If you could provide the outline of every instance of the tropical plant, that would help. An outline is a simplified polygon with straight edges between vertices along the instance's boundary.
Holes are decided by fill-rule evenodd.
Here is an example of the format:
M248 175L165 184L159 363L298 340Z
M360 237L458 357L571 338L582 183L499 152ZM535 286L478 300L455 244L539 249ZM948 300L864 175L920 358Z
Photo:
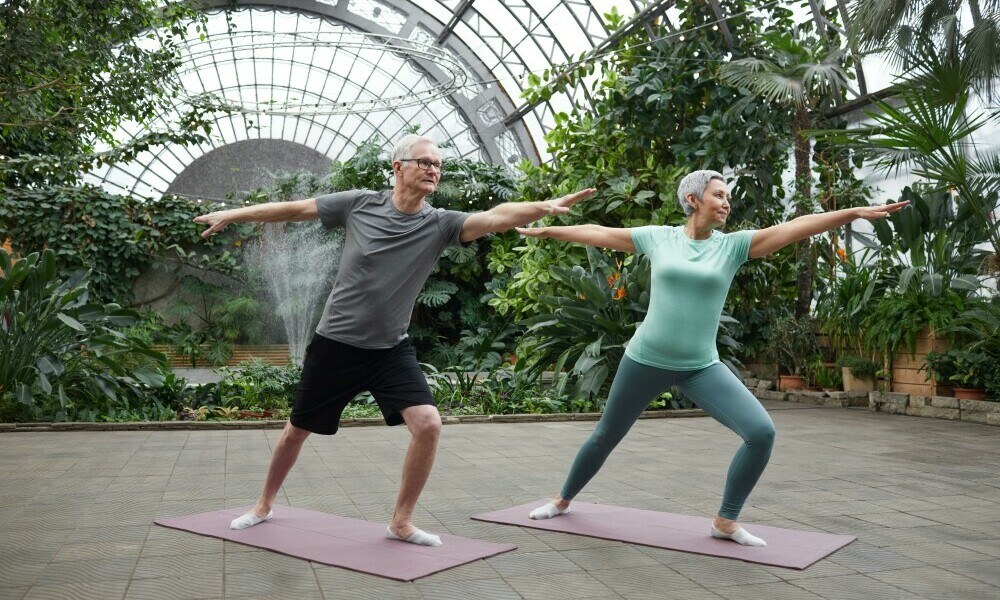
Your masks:
M905 70L921 66L920 53L928 49L957 58L969 64L972 68L970 81L974 87L990 95L997 90L997 83L1000 78L1000 55L995 51L1000 45L1000 4L995 0L971 0L967 2L952 0L856 0L850 10L850 37L857 42L863 51L889 50L889 56L897 66ZM971 21L971 27L963 31L963 22L966 15Z
M995 216L1000 204L1000 153L993 151L967 152L975 133L997 118L996 114L974 109L970 101L970 86L973 69L967 60L926 49L906 80L896 86L898 103L875 102L876 109L867 113L874 123L857 129L820 132L821 137L851 144L871 158L878 169L891 174L905 168L925 182L928 196L941 195L949 206L953 200L958 206L958 219L970 219L977 228L968 234L990 243L993 253L984 270L991 273L1000 273L1000 223ZM981 263L986 254L980 253Z
M234 369L223 367L215 371L222 377L217 387L222 406L236 407L242 410L258 411L288 408L294 399L295 393L301 379L301 369L295 365L281 366L271 365L259 359L254 359L241 363Z
M860 356L869 354L866 349L862 324L890 285L886 271L888 267L885 260L880 260L878 250L866 248L859 253L848 254L844 252L843 259L838 259L837 276L819 291L815 311L815 315L823 331L829 335L831 343L836 349Z
M158 115L169 114L180 83L173 75L181 64L180 47L189 36L205 33L206 14L191 2L143 0L110 0L98 3L79 0L35 0L0 3L0 134L0 180L6 187L41 186L71 183L94 164L112 162L168 140L183 143L205 140L200 134L210 123L199 109L192 110L160 131L152 129L126 146L101 153L92 152L98 142L114 143L113 131L126 120L149 126Z
M789 29L794 25L792 12L783 7L742 1L730 2L733 17L720 24L709 3L690 0L676 2L679 33L666 18L621 37L614 48L591 61L578 61L529 78L527 101L543 101L554 94L575 89L590 101L554 115L554 126L545 137L553 160L540 165L522 164L525 175L518 190L528 200L544 199L583 186L594 186L599 192L575 208L573 216L551 218L552 224L590 222L612 227L679 224L685 219L675 196L679 180L692 169L732 170L732 222L764 227L782 221L783 175L788 159L790 114L757 97L736 106L741 90L721 82L716 75L724 57L742 57L754 53L761 31ZM494 244L488 265L495 278L489 301L499 312L525 318L550 311L540 298L571 294L549 271L549 265L587 265L587 254L581 246L550 240L529 239ZM614 9L606 15L610 28L625 26L625 18Z
M877 363L869 358L859 356L847 355L841 357L838 361L839 366L849 369L854 377L860 379L873 379L876 375L880 367Z
M953 322L951 326L944 329L945 333L955 336L964 349L977 356L981 357L984 362L981 372L982 385L993 399L1000 400L1000 297L995 296L991 298L972 302L968 309L960 314Z
M905 349L915 354L917 334L926 329L935 332L941 331L952 325L955 319L966 308L967 296L950 289L943 289L939 295L930 295L911 292L892 292L885 295L863 321L862 329L865 333L865 344L879 355L890 357Z
M844 59L842 51L827 39L808 38L789 31L770 31L760 37L761 55L736 59L722 66L719 71L721 81L748 91L738 104L747 104L757 95L776 105L792 109L791 134L795 160L795 215L799 216L814 212L811 146L807 131L814 128L820 117L821 111L843 96L848 84L848 75L843 65ZM796 246L796 261L798 265L796 315L800 317L808 314L812 303L815 272L811 242L803 241Z
M929 353L925 360L925 366L928 372L928 378L932 376L940 383L949 382L953 383L958 387L974 389L984 389L988 374L994 369L994 360L980 352L954 348L942 353Z
M843 388L843 381L841 373L839 369L834 369L826 367L821 363L812 370L812 381L814 385L824 390L837 390Z
M820 357L820 351L816 337L816 322L810 317L797 317L793 315L788 315L773 321L769 327L770 352L780 369L784 369L790 375L801 376L805 374L807 366L815 362Z
M564 297L546 296L541 298L551 311L525 320L526 334L518 355L525 358L517 362L517 369L536 376L551 368L560 379L556 390L562 390L569 379L576 380L573 396L586 398L607 397L603 393L610 384L608 376L622 358L626 344L632 336L639 321L644 317L649 301L650 270L648 258L643 255L629 265L623 265L592 247L587 247L589 270L579 266L569 267L554 265L550 267L551 276L572 291ZM567 365L570 371L562 373Z
M89 272L77 271L64 280L58 277L55 252L33 253L15 262L7 252L0 248L0 393L10 392L39 419L62 420L73 418L91 421L101 415L114 419L117 413L142 409L144 390L162 386L166 359L140 338L128 336L124 330L136 322L138 315L115 304L90 303L87 287Z

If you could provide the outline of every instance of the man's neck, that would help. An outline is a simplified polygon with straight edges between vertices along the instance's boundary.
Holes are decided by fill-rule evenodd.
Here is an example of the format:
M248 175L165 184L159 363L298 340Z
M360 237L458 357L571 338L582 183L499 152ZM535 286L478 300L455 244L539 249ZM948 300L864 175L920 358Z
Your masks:
M391 200L398 211L408 214L414 214L420 211L424 204L426 195L421 192L405 191L398 188L393 188L391 195Z

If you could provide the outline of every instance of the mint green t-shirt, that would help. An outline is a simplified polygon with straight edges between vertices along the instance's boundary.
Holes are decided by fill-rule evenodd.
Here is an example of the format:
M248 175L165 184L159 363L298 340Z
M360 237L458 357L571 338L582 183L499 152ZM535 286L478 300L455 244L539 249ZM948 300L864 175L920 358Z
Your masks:
M661 226L631 228L631 237L637 252L648 255L651 267L650 301L647 315L626 348L625 354L637 362L654 367L673 370L693 370L703 368L719 361L716 340L721 314L733 277L740 266L747 261L752 238L757 230L746 230L726 234L716 231L706 240L691 240L685 233L683 227Z

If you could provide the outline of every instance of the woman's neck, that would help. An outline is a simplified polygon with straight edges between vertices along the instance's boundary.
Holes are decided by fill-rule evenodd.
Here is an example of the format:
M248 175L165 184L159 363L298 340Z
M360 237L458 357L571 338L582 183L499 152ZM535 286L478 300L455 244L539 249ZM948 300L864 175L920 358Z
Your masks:
M697 216L695 212L688 220L684 227L684 234L690 239L698 241L707 239L711 237L713 230L717 228L718 224L711 222L702 222Z

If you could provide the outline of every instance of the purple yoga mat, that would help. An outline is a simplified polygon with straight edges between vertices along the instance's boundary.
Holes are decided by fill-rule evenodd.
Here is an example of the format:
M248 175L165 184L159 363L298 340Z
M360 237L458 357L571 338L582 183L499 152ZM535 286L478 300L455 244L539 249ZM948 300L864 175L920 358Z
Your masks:
M728 540L722 540L710 537L711 519L669 513L635 509L574 501L570 512L547 520L531 520L528 516L531 510L545 504L546 499L514 507L473 516L476 520L548 530L713 556L732 558L757 563L799 569L803 569L853 541L856 537L823 533L799 531L761 525L747 525L747 531L767 541L767 547L747 547Z
M425 547L385 538L386 524L347 518L305 509L275 505L273 520L242 530L229 530L229 522L251 508L247 506L179 517L155 519L155 524L248 545L307 560L402 581L411 581L450 568L515 549L515 545L494 543L438 533L443 542L442 547Z

